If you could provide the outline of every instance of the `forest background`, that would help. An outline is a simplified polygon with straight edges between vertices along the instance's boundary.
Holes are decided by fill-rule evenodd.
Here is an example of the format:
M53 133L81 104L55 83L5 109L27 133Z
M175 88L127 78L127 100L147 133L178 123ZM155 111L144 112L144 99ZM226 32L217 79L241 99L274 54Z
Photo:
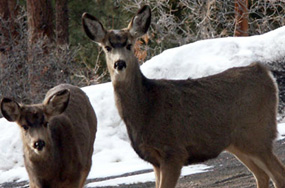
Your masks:
M24 103L35 103L41 101L49 88L61 83L69 83L81 87L110 81L106 69L104 56L100 47L88 39L83 32L81 24L81 16L84 12L88 12L98 18L107 29L119 29L127 26L132 17L142 5L149 4L152 10L152 23L148 34L135 43L135 53L141 62L145 61L167 49L204 39L234 36L249 36L268 32L284 25L285 21L285 0L179 0L163 0L159 1L153 0L0 0L0 97L7 96Z

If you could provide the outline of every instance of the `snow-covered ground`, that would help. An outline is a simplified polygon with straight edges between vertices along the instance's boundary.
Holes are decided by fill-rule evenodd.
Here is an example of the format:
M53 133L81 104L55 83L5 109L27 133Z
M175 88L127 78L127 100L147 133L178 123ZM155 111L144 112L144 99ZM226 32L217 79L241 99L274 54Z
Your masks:
M285 55L285 27L283 27L259 36L233 38L233 37L200 41L179 47L167 50L143 64L141 68L146 77L153 78L184 79L189 77L196 78L218 73L234 66L244 66L256 61L267 63L284 59ZM151 169L151 165L145 162L138 157L130 146L125 126L119 116L115 107L112 86L110 82L103 84L81 88L87 93L94 108L98 119L98 130L96 140L94 145L93 164L88 179L99 178L118 175L130 172ZM9 181L16 181L29 180L24 167L23 160L22 145L20 137L20 131L16 124L8 122L3 117L0 121L0 184ZM93 183L86 186L93 186L114 185L139 182L154 181L154 173L147 173L125 178L120 178ZM200 173L211 168L204 165L194 165L183 168L182 175L188 175L192 173ZM285 124L279 124L278 127L280 134L285 134Z

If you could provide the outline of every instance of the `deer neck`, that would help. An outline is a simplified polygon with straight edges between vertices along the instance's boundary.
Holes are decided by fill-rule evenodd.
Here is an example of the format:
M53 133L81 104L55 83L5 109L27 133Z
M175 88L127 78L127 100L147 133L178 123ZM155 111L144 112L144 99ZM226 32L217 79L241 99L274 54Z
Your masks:
M139 66L138 62L134 62L136 63L132 63L133 67L127 67L124 73L121 78L114 76L112 77L112 81L114 88L116 106L117 106L119 113L121 117L125 122L127 124L133 124L129 121L132 121L134 119L138 120L141 116L141 112L146 108L147 102L147 96L145 87L143 83L144 83L148 80L142 73ZM135 117L137 118L132 118Z
M111 74L111 78L114 88L114 89L119 91L123 89L124 90L128 88L135 88L139 87L138 83L140 83L144 76L141 71L138 63L136 59L136 61L130 65L125 69L119 72L116 70ZM126 92L125 90L124 92Z

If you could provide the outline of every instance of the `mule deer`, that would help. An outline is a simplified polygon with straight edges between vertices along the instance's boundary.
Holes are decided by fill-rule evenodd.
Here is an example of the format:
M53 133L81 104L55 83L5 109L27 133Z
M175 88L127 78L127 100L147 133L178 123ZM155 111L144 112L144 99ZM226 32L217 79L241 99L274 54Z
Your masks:
M49 90L42 104L24 105L20 104L13 100L8 98L3 98L1 102L1 111L4 117L9 121L14 121L20 126L23 144L24 158L25 166L29 176L31 188L81 188L83 187L91 166L94 140L97 128L97 121L95 113L90 103L88 98L82 90L74 86L63 84Z
M151 11L148 5L142 7L131 21L128 27L120 30L106 30L98 19L87 13L83 13L82 20L83 27L88 37L100 45L105 52L107 65L114 89L116 105L120 116L124 120L132 146L139 156L153 165L156 178L156 188L172 188L176 185L182 166L201 162L216 157L224 150L231 152L254 174L259 188L269 187L270 177L278 188L285 187L285 169L273 153L272 144L277 135L276 120L276 112L278 99L276 84L267 68L258 63L254 63L247 67L233 68L219 74L198 79L178 80L158 80L146 78L142 73L133 51L133 47L136 39L146 33L150 25L151 19Z

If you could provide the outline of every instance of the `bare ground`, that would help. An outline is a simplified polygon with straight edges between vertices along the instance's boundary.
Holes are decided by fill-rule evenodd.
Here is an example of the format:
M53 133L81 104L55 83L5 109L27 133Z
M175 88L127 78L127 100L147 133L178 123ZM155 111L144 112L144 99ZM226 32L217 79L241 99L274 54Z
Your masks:
M204 188L241 188L255 188L256 186L255 180L252 174L232 155L224 151L218 158L208 161L204 164L214 167L207 172L186 176L180 179L176 187L179 188L187 188L191 187ZM274 144L274 150L279 159L285 164L285 139L278 141ZM115 187L109 186L103 188L154 188L155 186L154 182L149 182L145 183L126 185L122 185ZM28 182L17 182L19 183L12 182L8 182L3 184L0 184L0 188L28 187ZM93 179L86 181L89 183L91 182L102 181L106 179L112 179L127 176L131 176L137 174L142 174L150 171L140 171L138 172L125 174L121 176L116 176L104 178ZM273 188L272 183L269 188Z

